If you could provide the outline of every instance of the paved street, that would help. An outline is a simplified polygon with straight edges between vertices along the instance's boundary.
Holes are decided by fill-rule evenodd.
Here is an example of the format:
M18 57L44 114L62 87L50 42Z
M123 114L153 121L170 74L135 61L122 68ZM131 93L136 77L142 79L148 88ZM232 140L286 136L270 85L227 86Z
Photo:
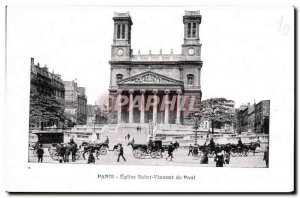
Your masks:
M209 164L200 164L200 158L189 156L187 156L188 152L186 149L178 149L178 151L174 151L174 157L173 161L165 160L167 153L165 153L163 158L155 159L151 158L151 156L147 156L143 159L137 159L133 156L131 147L124 145L124 156L127 160L125 163L122 158L118 164L117 160L117 156L112 151L108 151L106 155L100 155L98 161L96 158L96 165L118 165L116 164L125 165L155 165L178 166L189 166L210 167L214 167L215 163L213 158L209 158ZM230 164L224 165L227 167L265 167L265 163L263 160L263 153L259 153L254 156L251 155L246 157L231 157ZM50 156L46 148L45 147L44 163L58 163L58 161L54 161ZM33 156L32 151L29 151L29 162L37 162L37 157ZM71 163L78 163L82 164L88 161L81 159L75 162L68 162ZM71 155L70 158L71 161Z

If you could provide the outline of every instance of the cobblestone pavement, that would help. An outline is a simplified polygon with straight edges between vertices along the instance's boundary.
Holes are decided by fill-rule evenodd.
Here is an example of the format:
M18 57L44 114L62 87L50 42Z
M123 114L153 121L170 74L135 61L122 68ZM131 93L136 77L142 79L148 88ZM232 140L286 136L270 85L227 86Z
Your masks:
M209 158L209 164L200 164L200 158L197 157L187 156L188 152L186 149L179 149L176 151L174 151L174 157L173 161L166 160L167 153L164 154L163 158L159 158L155 159L151 158L151 156L147 156L143 159L138 159L133 156L131 147L124 146L124 156L126 159L125 163L121 157L119 164L117 161L117 155L115 155L113 151L108 151L106 155L100 155L98 161L96 157L96 165L148 165L179 166L189 166L210 167L214 167L215 163L213 158ZM252 152L249 156L245 157L230 157L230 164L226 164L225 167L237 167L246 168L250 167L254 168L261 167L265 167L265 163L263 160L263 153L259 153L254 156L253 157ZM58 163L58 161L53 160L50 156L46 148L45 149L45 154L43 159L44 163ZM29 150L29 162L33 162L37 163L37 157L34 156L32 150ZM75 162L68 162L71 164L77 163L78 164L86 164L87 160L81 159ZM71 161L71 155L70 158Z

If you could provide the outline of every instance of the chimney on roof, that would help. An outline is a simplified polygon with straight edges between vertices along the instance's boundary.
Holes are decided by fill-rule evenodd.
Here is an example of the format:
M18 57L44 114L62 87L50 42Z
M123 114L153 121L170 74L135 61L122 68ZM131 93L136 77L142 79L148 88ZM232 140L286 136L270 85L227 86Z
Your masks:
M31 57L31 66L34 66L34 58Z

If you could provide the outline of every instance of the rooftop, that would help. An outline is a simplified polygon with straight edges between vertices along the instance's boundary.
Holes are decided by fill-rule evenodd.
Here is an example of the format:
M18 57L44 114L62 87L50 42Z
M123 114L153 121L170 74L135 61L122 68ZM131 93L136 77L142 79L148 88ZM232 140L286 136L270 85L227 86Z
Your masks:
M186 11L185 9L185 16L189 16L200 15L200 10L194 11Z
M123 13L114 12L114 17L130 17L130 16L129 12Z

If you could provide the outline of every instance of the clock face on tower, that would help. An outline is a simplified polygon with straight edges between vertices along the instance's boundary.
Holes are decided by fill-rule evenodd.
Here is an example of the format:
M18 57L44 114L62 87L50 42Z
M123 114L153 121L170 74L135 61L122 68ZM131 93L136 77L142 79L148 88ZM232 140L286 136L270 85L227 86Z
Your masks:
M194 48L189 48L188 51L188 55L192 56L193 54L194 56L195 52Z
M123 56L124 52L123 49L122 50L121 48L117 50L117 55L119 56Z

